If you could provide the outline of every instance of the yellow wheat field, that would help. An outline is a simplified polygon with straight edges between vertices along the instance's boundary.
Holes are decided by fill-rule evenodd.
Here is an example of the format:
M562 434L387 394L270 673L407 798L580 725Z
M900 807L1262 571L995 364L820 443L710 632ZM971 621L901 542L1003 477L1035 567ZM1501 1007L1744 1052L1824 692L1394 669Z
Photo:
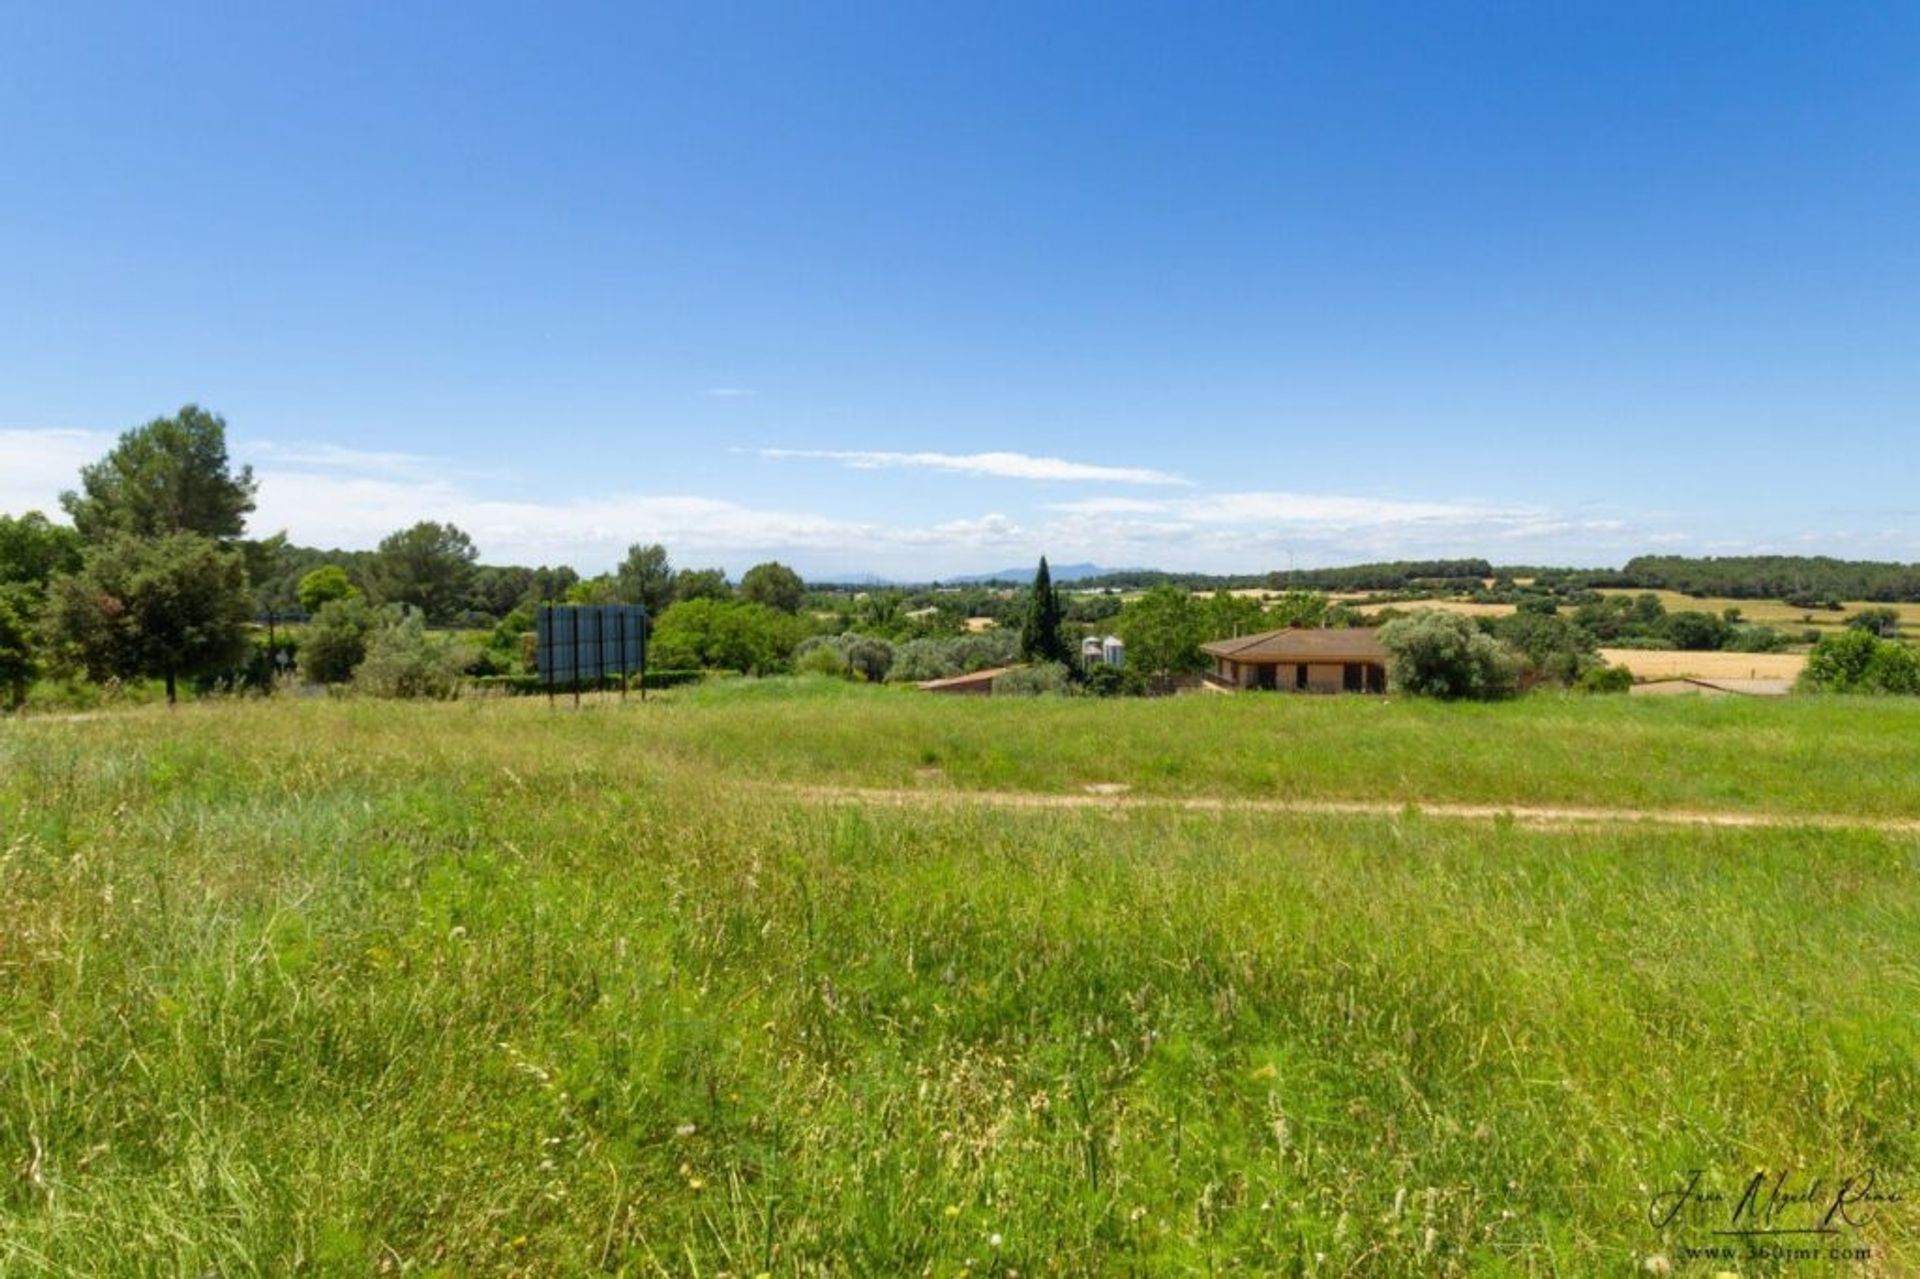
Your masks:
M1806 662L1806 655L1787 653L1746 653L1711 651L1649 650L1601 648L1600 655L1609 663L1623 665L1639 680L1684 676L1733 679L1796 679Z

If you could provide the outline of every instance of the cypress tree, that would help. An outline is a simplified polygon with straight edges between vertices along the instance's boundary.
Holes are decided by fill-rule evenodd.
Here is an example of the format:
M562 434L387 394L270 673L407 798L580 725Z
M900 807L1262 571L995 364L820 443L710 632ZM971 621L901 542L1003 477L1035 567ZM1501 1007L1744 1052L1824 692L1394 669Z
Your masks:
M1020 640L1020 654L1023 660L1034 662L1057 662L1071 666L1070 655L1061 630L1061 609L1059 599L1052 585L1049 567L1044 555L1040 560L1031 590L1027 613L1022 625Z

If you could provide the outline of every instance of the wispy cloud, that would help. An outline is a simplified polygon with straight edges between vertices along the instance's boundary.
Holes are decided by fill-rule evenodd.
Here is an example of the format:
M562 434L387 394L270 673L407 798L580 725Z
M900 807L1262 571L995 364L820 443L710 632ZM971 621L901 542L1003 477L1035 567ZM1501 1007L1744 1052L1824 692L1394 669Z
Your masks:
M704 393L707 397L724 399L743 398L749 398L754 396L758 393L752 388L728 386L708 387Z
M1014 452L949 453L761 448L758 455L770 459L807 459L833 461L854 469L918 468L975 476L1043 481L1084 481L1146 485L1189 485L1190 481L1171 473L1145 468L1100 465Z
M379 475L409 479L435 478L447 473L446 463L422 455L393 451L360 450L327 444L303 443L283 443L261 440L247 442L236 451L244 451L257 465L309 468L366 475Z

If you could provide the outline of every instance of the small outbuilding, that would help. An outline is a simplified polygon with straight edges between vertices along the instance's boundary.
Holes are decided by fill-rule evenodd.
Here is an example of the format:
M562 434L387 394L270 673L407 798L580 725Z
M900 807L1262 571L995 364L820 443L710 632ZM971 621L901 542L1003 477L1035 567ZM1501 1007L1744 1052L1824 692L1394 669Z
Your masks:
M1200 647L1214 664L1208 681L1225 688L1324 693L1354 692L1385 693L1387 685L1387 653L1378 641L1378 628L1316 628L1290 627L1206 643Z
M915 686L919 691L951 695L991 696L993 683L998 677L1019 668L1017 664L990 668L954 676L918 682Z

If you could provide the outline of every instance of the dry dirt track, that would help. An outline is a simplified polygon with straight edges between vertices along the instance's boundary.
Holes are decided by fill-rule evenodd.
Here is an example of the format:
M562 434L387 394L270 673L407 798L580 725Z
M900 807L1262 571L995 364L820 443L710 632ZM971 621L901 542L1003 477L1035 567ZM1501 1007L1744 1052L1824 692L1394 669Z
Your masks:
M1314 816L1395 816L1410 812L1434 818L1482 821L1505 819L1530 828L1564 828L1583 825L1647 823L1665 825L1740 828L1808 828L1869 830L1899 834L1920 834L1920 818L1877 818L1830 814L1786 814L1732 811L1337 800L1293 800L1200 796L1139 796L1098 787L1079 794L934 788L898 789L798 785L769 788L772 792L815 803L910 807L953 807L976 806L1021 809L1115 810L1156 809L1207 813L1242 812Z

